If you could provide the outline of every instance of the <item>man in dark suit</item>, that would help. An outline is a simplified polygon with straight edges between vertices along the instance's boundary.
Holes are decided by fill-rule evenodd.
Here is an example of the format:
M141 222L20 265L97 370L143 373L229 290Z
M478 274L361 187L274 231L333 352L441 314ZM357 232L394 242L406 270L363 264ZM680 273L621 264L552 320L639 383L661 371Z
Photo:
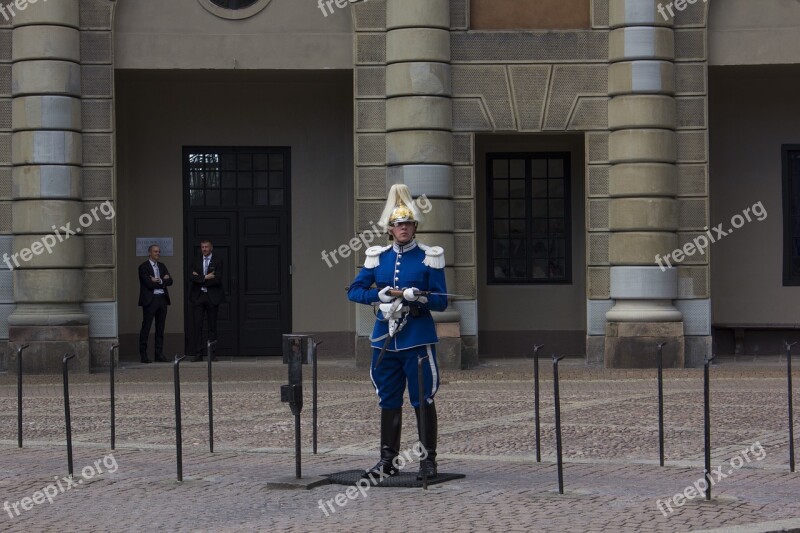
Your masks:
M208 341L217 341L217 318L218 308L225 300L224 290L222 285L224 264L222 259L213 255L213 245L209 239L203 239L200 243L201 252L202 256L194 261L189 279L192 283L190 291L190 300L193 307L195 355L191 361L202 361L205 350L202 340L202 332L204 316L208 318ZM216 361L216 356L211 358Z
M156 323L155 336L155 362L168 362L163 356L163 345L164 329L168 307L170 303L168 288L173 282L165 264L158 261L160 254L160 246L151 244L148 249L149 258L138 267L140 290L138 305L143 309L143 318L139 338L139 352L142 363L150 363L147 354L147 344L151 326L154 318Z

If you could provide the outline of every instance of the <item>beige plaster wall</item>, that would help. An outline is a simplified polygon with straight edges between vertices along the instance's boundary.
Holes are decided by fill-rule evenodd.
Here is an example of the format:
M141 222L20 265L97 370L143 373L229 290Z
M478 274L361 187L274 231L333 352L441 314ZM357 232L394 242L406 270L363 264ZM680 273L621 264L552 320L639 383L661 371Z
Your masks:
M584 136L580 135L489 135L476 137L475 160L477 229L478 322L480 331L581 331L581 343L586 327L586 269L585 246L585 195ZM507 286L487 284L486 215L486 183L485 168L486 154L490 152L538 152L543 151L572 151L572 285L513 285Z
M326 17L313 0L272 0L266 8L250 18L241 20L227 20L210 13L196 0L119 0L115 14L115 63L117 68L156 69L200 69L204 68L225 69L351 69L353 65L352 52L352 19L349 7L342 9L334 7L334 12Z
M796 0L709 0L708 30L709 65L738 65L796 63L800 60L800 3ZM687 9L703 9L707 7L699 2Z
M711 274L712 314L714 323L795 324L800 313L800 287L782 287L783 232L781 144L800 144L800 67L773 66L769 67L719 67L710 69L710 155L711 219L713 227L722 222L729 229L732 216L761 201L768 214L763 222L752 221L711 246Z
M167 316L167 333L182 333L184 288L183 253L182 146L191 145L289 146L292 150L292 302L294 331L355 331L353 311L342 290L351 280L352 264L340 263L329 269L321 258L321 251L336 248L353 236L353 168L352 71L276 73L232 72L117 72L116 103L118 171L117 241L120 335L138 333L141 319L136 268L145 258L135 257L135 236L174 237L175 256L162 258L177 279L171 291L172 305Z

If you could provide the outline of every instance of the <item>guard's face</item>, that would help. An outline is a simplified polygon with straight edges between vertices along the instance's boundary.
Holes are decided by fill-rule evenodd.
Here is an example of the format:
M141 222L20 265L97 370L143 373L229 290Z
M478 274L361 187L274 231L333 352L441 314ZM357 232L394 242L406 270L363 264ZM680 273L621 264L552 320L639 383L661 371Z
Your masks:
M157 246L155 246L150 249L149 256L150 260L157 263L160 256L160 248Z
M209 243L205 242L200 245L202 255L204 256L208 256L213 250L213 246Z
M389 232L397 243L401 244L405 244L414 238L416 229L413 222L399 222L390 228Z

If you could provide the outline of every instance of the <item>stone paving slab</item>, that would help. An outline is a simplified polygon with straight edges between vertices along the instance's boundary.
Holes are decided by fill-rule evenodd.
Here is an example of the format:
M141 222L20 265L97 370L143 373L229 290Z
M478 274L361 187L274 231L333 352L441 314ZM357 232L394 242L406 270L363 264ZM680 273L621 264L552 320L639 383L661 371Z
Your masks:
M784 363L777 357L758 362L725 360L712 368L712 461L724 477L713 488L713 500L673 498L703 478L702 369L665 370L667 467L658 467L655 372L647 370L612 371L584 366L580 360L562 361L561 378L565 495L557 494L551 370L543 363L541 392L542 464L534 461L532 369L530 360L493 360L473 371L448 371L437 399L440 422L440 469L466 474L466 478L422 489L381 489L346 495L347 487L328 485L310 490L269 490L267 483L294 473L294 426L287 405L279 403L279 386L285 381L286 367L273 361L223 362L215 366L215 454L208 453L205 364L187 365L183 377L184 484L176 483L171 365L125 365L117 375L117 447L113 472L101 460L109 461L108 376L99 374L70 376L76 481L85 481L40 503L24 500L31 509L23 510L20 502L67 475L60 376L25 376L25 448L16 448L16 377L0 374L0 497L11 509L0 511L0 531L54 531L68 528L84 531L363 531L668 531L723 530L746 525L745 531L777 531L800 527L800 474L789 472ZM320 454L311 454L311 398L307 387L302 421L303 473L309 476L372 466L377 457L378 408L366 371L343 361L320 363ZM403 448L410 449L417 433L412 409L404 407ZM99 466L106 471L85 479L80 471Z
M186 453L183 485L175 482L174 456L171 450L115 450L116 471L102 473L97 481L70 489L12 519L6 513L0 521L0 531L54 531L70 524L84 531L194 530L205 531L352 531L374 526L377 515L384 518L387 531L515 531L689 531L800 517L800 475L753 468L742 469L716 486L716 496L709 504L697 498L665 515L656 508L656 500L680 492L699 478L700 469L641 465L566 464L563 476L568 489L564 495L557 494L553 463L511 465L488 460L446 460L447 469L466 473L465 479L421 489L368 490L347 498L344 487L330 485L306 491L267 490L267 481L293 471L293 459L282 454L232 453ZM63 448L28 448L21 450L3 445L3 464L0 491L13 504L66 474ZM305 456L305 475L363 466L363 458ZM77 447L74 460L78 471L111 453L105 448Z

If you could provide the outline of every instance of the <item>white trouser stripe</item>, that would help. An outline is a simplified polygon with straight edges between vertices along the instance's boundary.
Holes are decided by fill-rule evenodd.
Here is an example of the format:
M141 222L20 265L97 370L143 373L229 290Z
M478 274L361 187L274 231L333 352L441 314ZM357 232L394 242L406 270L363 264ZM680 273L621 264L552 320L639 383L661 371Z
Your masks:
M378 402L380 405L380 399L381 401L379 390L377 385L373 377L373 364L371 359L370 361L370 368L369 372L370 378L375 389L376 393L378 396ZM373 354L374 356L374 351Z
M434 356L432 352L431 345L426 345L429 363L431 368L432 384L432 389L431 394L429 399L427 400L429 404L433 402L433 398L438 388L438 374L434 360ZM424 387L424 382L423 384L419 384L419 386Z

